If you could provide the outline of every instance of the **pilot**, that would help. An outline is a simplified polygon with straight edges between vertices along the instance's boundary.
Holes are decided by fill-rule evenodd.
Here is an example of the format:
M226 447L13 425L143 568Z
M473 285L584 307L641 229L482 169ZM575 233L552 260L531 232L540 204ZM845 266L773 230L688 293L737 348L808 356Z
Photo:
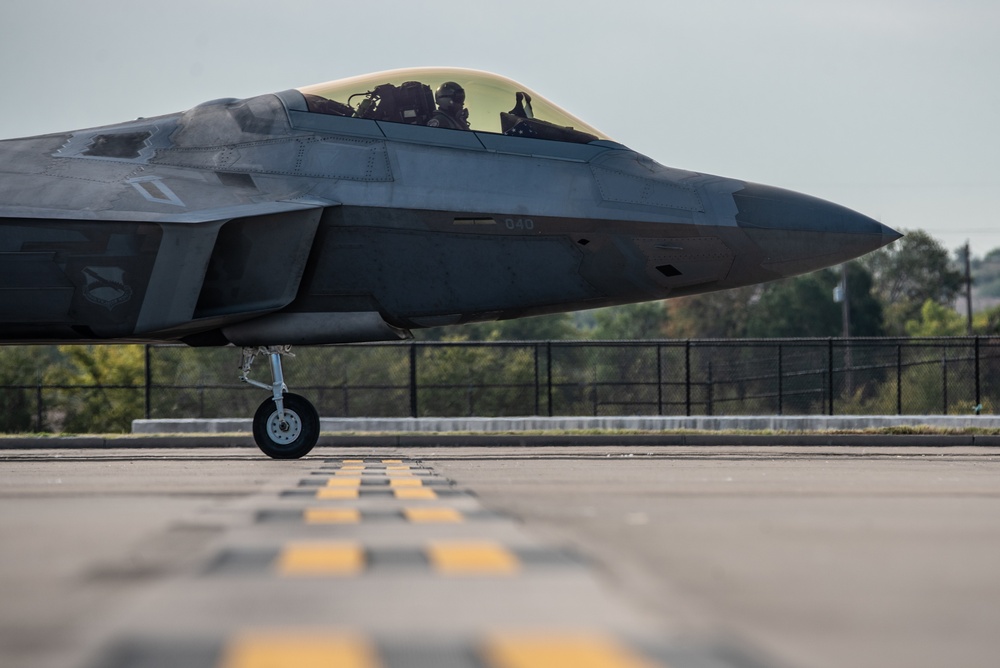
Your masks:
M465 100L465 91L460 85L454 82L445 82L439 86L435 94L435 98L438 108L427 122L426 126L463 130L469 130L468 111L464 106Z

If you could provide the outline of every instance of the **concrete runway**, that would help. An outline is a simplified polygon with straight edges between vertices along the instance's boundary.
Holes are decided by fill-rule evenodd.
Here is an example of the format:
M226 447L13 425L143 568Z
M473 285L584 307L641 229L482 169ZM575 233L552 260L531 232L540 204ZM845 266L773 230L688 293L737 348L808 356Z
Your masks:
M548 448L318 448L307 460L267 461L255 449L7 450L0 452L0 666L7 668L232 668L341 666L367 668L614 668L995 666L1000 644L1000 449L979 447L621 447L605 446Z

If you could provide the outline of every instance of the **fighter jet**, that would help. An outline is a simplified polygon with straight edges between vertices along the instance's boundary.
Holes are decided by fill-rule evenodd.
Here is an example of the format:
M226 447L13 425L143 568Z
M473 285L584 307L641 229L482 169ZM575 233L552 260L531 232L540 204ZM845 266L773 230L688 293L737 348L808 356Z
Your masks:
M427 68L389 71L243 99L217 99L180 113L94 128L0 142L0 342L183 342L192 346L235 346L242 349L241 379L270 393L254 415L254 439L263 452L274 458L301 458L317 443L318 413L307 399L287 391L280 361L291 345L401 340L417 328L521 317L674 297L759 283L829 267L878 248L901 236L896 231L847 208L788 190L664 166L608 137L528 88L501 76L467 69ZM249 378L257 355L270 357L271 383Z

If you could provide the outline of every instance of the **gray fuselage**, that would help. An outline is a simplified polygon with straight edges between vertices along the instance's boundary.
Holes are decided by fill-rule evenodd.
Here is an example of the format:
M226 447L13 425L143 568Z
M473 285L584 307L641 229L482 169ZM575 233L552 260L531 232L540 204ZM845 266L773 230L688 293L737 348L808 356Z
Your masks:
M310 112L301 93L294 90L242 100L220 100L178 114L87 130L0 142L0 341L183 341L196 345L259 345L348 342L403 338L409 329L600 307L731 288L803 273L855 258L900 236L891 229L843 207L793 192L663 166L607 139L581 143L426 127Z

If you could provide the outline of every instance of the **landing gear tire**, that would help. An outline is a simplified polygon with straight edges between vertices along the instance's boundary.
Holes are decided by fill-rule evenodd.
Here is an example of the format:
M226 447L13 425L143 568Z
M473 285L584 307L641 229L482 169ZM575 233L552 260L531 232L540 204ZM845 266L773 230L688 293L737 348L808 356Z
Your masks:
M265 454L274 459L298 459L310 452L317 443L320 427L318 412L308 400L298 394L287 393L283 394L284 416L279 414L273 398L269 398L260 405L255 414L253 422L253 433L256 444Z

